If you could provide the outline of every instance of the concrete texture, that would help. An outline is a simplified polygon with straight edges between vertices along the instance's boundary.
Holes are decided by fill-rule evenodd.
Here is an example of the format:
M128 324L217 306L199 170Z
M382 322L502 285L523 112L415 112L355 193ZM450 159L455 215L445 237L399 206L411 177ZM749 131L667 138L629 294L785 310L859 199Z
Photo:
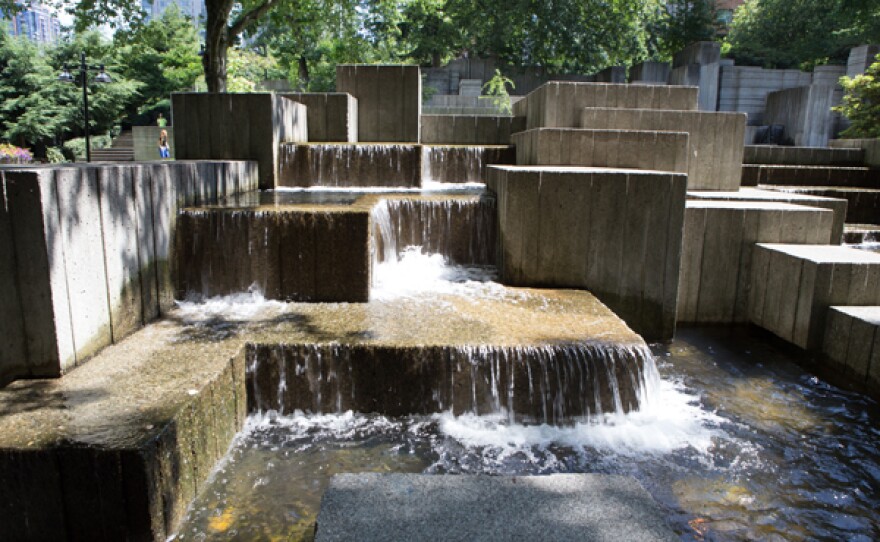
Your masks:
M258 162L260 189L272 189L277 185L279 151L282 143L307 141L308 130L306 108L302 105L274 94L260 93L233 94L189 93L173 93L172 98L172 108L176 131L175 152L177 159L250 160Z
M515 134L512 139L516 147L517 165L567 165L618 168L631 168L688 173L688 134L684 132L672 132L629 130L606 130L546 128L529 130Z
M772 243L828 244L832 231L833 212L825 209L772 202L690 200L686 202L684 234L678 292L677 322L695 324L740 324L749 322L748 306L753 246L756 242Z
M836 148L835 141L830 141L830 147L801 147L766 145L745 145L743 156L743 164L792 165L817 166L861 166L865 164L865 151L861 148Z
M701 111L713 112L717 110L720 63L715 62L708 64L689 64L673 68L669 76L669 85L694 86L699 88L698 107Z
M420 187L422 171L422 148L416 144L359 144L286 144L281 146L278 186L285 187L325 186L330 187Z
M239 162L216 163L160 162L142 164L16 168L2 168L4 211L0 219L0 244L9 250L0 271L10 295L0 299L5 328L20 332L6 339L11 347L0 351L0 385L19 377L57 377L80 364L100 350L167 311L174 297L169 273L169 243L174 233L178 206L212 202L225 195L256 188L257 177L256 164Z
M0 539L14 540L165 540L177 527L191 501L202 488L215 462L223 455L245 419L245 361L241 346L236 341L196 340L179 325L166 322L146 328L99 354L92 362L58 380L29 380L14 383L0 391L0 508L3 512Z
M846 72L846 76L853 77L864 73L870 65L876 61L876 57L880 52L880 45L864 45L852 48L848 58Z
M801 87L771 92L767 95L763 123L767 125L779 124L784 126L785 137L797 146L808 146L825 147L834 135L835 123L831 108L839 102L839 90L833 85L816 84L805 87Z
M185 209L179 214L174 257L177 267L175 284L178 298L182 299L194 294L207 297L244 292L255 286L266 298L290 301L336 302L363 302L368 300L370 285L370 212L353 208L327 206L320 209L251 209L247 208Z
M703 65L720 62L720 43L715 41L699 41L687 45L673 56L673 62L672 66L675 68L694 64Z
M697 87L685 87L661 85L637 85L594 83L549 82L529 94L522 100L514 104L514 116L526 117L526 128L575 128L580 126L582 109L586 107L629 108L679 110L697 110L698 91Z
M880 254L838 246L771 244L756 244L753 253L749 310L751 322L806 350L821 350L825 335L827 311L831 305L880 305Z
M330 542L356 539L364 541L461 540L499 541L520 540L588 541L633 540L646 541L671 541L679 539L665 523L664 515L647 492L631 477L589 474L557 474L546 476L440 476L405 474L343 474L334 476L323 498L317 521L316 542Z
M864 224L880 224L880 189L829 187L807 187L766 185L761 188L769 190L774 190L789 194L797 194L847 200L847 215L846 219L847 223Z
M502 281L508 284L581 288L589 290L618 314L636 331L650 340L670 339L674 334L686 185L686 175L649 171L561 167L494 166L489 168L487 187L497 195L499 248L498 264Z
M358 141L358 100L346 93L283 93L278 95L306 105L308 130L307 139L301 141L318 142L332 142L336 143L345 142L353 143Z
M509 145L511 141L511 134L525 130L525 119L521 117L470 115L422 115L421 142L425 144L468 145Z
M629 70L629 81L633 84L645 84L664 85L668 83L671 66L668 62L658 62L647 61L631 66Z
M635 130L688 132L688 189L693 190L737 190L740 184L743 152L742 148L746 118L746 114L686 111L671 111L639 109L585 108L582 112L581 127L587 129Z
M795 70L777 70L748 66L735 66L729 61L722 60L720 70L720 82L718 111L736 111L748 113L748 125L766 125L764 113L767 96L770 92L791 88L809 86L812 82L812 73Z
M485 169L488 164L515 164L516 160L515 148L508 146L459 146L437 145L421 145L422 163L421 183L431 182L442 183L464 183L485 182Z
M744 165L742 171L742 184L746 186L769 185L798 186L807 186L880 188L880 170L873 170L867 167L817 166L793 165L763 165Z
M134 161L149 161L160 160L158 144L159 135L162 130L166 131L168 135L169 150L172 159L176 158L174 150L174 130L172 126L161 127L155 126L132 126L132 135L134 143Z
M864 165L876 168L880 168L880 138L872 139L836 139L829 142L830 147L838 149L863 149L865 154L864 159Z
M627 84L627 69L623 66L611 66L593 75L595 82L604 83Z
M832 306L828 310L823 350L834 369L850 374L856 382L864 383L869 393L877 394L880 389L880 330L880 306Z
M421 75L419 66L399 65L336 65L336 91L352 95L358 102L358 141L371 142L419 143L420 139L421 109Z
M688 191L687 199L733 201L774 202L785 203L831 210L834 214L831 229L831 244L839 244L842 239L847 212L847 203L845 199L814 196L806 194L789 193L752 188L743 188L734 192L698 191Z

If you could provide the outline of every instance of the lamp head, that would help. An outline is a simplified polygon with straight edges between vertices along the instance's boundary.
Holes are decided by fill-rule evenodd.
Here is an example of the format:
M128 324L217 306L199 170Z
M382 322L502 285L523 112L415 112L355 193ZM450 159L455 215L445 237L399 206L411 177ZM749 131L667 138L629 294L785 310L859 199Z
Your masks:
M59 74L58 79L59 81L67 83L74 83L74 78L70 72L68 67L64 66L61 73Z
M105 68L101 64L99 72L95 79L96 82L101 83L108 83L113 82L109 75L105 72Z

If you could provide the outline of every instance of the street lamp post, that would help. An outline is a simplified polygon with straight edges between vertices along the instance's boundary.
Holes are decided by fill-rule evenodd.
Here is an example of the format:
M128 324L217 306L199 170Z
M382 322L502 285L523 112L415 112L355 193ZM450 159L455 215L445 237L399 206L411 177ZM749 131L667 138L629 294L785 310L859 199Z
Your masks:
M86 154L86 161L91 162L89 123L88 86L87 76L90 70L98 72L94 80L99 83L110 83L111 79L105 71L104 65L96 66L89 66L86 62L86 57L85 52L81 52L80 63L78 67L83 95L85 127L84 127ZM65 65L62 72L58 78L61 82L76 83L75 77L70 72L69 66Z

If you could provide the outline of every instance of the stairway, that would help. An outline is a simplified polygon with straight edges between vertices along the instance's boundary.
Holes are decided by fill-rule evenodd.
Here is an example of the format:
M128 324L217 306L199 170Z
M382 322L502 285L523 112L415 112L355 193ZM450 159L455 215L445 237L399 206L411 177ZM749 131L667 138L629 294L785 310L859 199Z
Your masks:
M113 141L110 148L96 149L92 149L92 162L130 162L134 161L134 142L132 130L124 130Z

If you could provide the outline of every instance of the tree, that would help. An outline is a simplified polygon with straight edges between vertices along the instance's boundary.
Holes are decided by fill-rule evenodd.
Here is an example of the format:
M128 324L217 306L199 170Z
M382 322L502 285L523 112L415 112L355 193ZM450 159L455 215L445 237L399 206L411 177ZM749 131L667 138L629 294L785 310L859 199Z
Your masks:
M740 64L758 65L770 68L793 68L810 69L815 65L846 62L849 49L860 44L880 42L880 13L875 0L802 0L795 2L788 0L748 0L736 12L726 40L725 51Z
M657 15L650 27L650 32L654 41L654 47L661 58L669 58L689 44L699 41L712 40L715 36L714 20L715 16L715 5L713 0L670 0L658 9Z
M864 73L853 78L845 77L841 78L841 83L845 91L842 104L833 109L848 118L851 124L842 134L846 138L880 138L880 55L878 55L873 63Z
M459 25L446 11L446 0L413 0L405 4L402 10L402 20L399 25L401 40L403 44L403 55L420 64L429 64L433 67L439 67L442 62L449 60L453 53L461 49L465 42L464 36Z

